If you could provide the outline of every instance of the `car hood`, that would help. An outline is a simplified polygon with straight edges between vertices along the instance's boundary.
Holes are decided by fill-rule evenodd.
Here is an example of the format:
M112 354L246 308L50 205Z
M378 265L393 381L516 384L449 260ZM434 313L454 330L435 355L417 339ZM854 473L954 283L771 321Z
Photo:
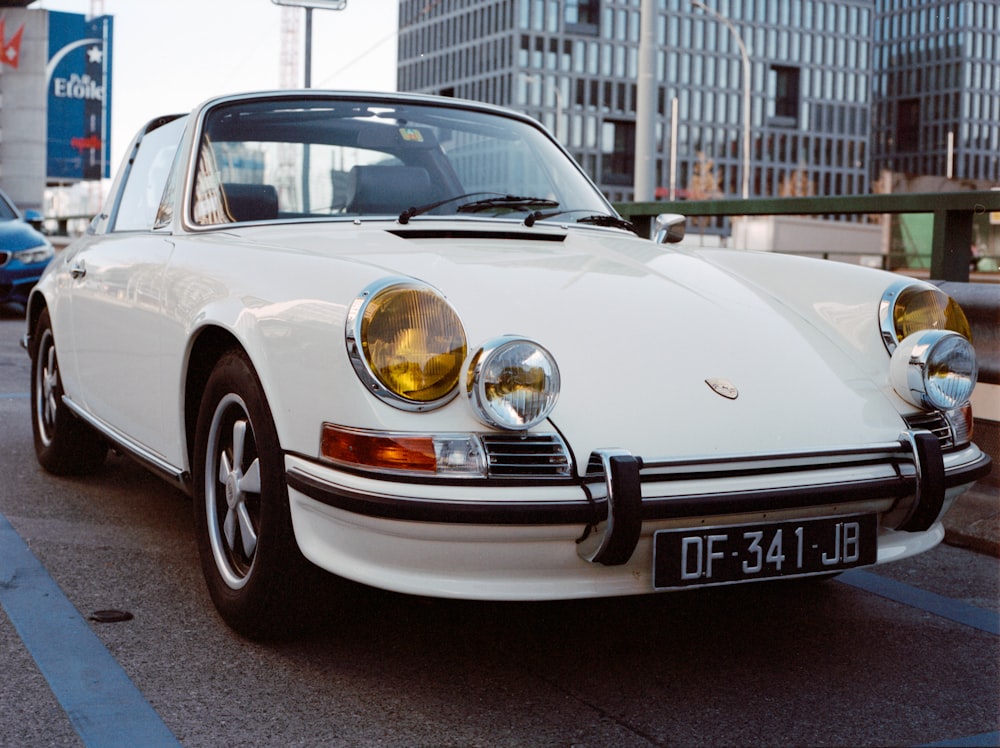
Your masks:
M725 253L707 261L700 253L665 248L612 230L512 226L501 233L413 224L376 233L359 232L344 259L373 266L375 274L414 277L435 286L448 297L465 324L471 351L495 335L514 334L534 339L550 350L561 368L562 390L551 419L582 461L596 448L624 448L647 458L769 452L862 444L897 439L903 423L885 391L888 359L883 349L877 364L868 363L855 344L807 316L737 265L727 266ZM771 268L789 288L811 284L817 289L829 287L834 263L811 261L792 265L798 277L775 256ZM331 241L291 235L280 233L285 251L326 252ZM879 292L865 299L860 313L875 339ZM839 305L840 314L857 313L857 305ZM884 288L880 273L873 287Z
M43 245L46 241L45 237L31 226L18 220L0 221L0 251L6 251L15 252Z

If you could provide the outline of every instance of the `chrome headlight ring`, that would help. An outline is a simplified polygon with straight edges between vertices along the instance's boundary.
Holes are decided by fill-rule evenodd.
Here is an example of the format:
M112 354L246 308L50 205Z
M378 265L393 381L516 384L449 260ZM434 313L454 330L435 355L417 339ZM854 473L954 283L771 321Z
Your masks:
M552 353L534 341L517 336L507 335L490 340L471 356L467 370L466 390L475 414L485 424L492 427L518 431L530 429L546 419L556 404L561 384L559 370Z
M903 339L921 330L951 330L971 340L971 331L964 313L957 302L940 289L927 283L906 279L894 283L886 289L880 301L878 319L881 336L887 350L891 355Z
M900 342L893 352L890 364L890 379L895 390L903 398L917 407L945 411L957 408L968 402L975 386L978 370L974 348L969 340L960 334L947 330L922 330L908 336Z
M355 372L369 391L383 401L399 409L416 412L431 410L447 404L458 394L462 368L467 348L464 328L455 310L439 291L425 283L406 278L385 278L371 284L362 291L349 308L345 328L347 351Z

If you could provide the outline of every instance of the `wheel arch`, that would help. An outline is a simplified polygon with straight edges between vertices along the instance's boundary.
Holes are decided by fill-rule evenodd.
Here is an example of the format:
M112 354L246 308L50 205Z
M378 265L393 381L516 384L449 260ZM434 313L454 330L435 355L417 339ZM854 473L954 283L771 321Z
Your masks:
M211 325L202 328L192 340L190 345L185 373L183 403L183 424L187 462L190 467L194 462L195 435L202 393L213 369L222 356L231 351L240 351L250 359L240 340L231 331L219 326Z
M35 338L35 331L41 314L48 308L48 304L43 294L37 292L31 294L27 303L25 313L25 347L30 355L34 355L34 349L37 344Z

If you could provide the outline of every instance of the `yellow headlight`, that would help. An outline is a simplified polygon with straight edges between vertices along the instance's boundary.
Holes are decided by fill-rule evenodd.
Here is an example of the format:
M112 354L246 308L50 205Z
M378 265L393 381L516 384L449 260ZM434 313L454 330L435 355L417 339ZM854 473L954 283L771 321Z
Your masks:
M880 321L884 341L891 354L899 342L916 332L924 330L946 330L956 332L971 341L971 329L962 309L952 298L939 289L920 283L904 281L887 290L883 298L880 310Z
M455 394L467 348L464 329L457 314L447 301L434 289L414 283L397 282L367 291L354 303L348 323L348 346L359 374L374 392L401 408L410 404L417 409L441 404Z

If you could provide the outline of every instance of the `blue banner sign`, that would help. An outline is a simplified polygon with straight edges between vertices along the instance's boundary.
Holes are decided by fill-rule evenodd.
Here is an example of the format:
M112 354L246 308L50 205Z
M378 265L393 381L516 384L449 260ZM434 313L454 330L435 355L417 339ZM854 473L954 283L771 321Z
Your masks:
M55 181L97 180L110 177L112 49L113 21L111 16L86 17L78 14L49 12L48 64L46 68L47 94L47 179Z

